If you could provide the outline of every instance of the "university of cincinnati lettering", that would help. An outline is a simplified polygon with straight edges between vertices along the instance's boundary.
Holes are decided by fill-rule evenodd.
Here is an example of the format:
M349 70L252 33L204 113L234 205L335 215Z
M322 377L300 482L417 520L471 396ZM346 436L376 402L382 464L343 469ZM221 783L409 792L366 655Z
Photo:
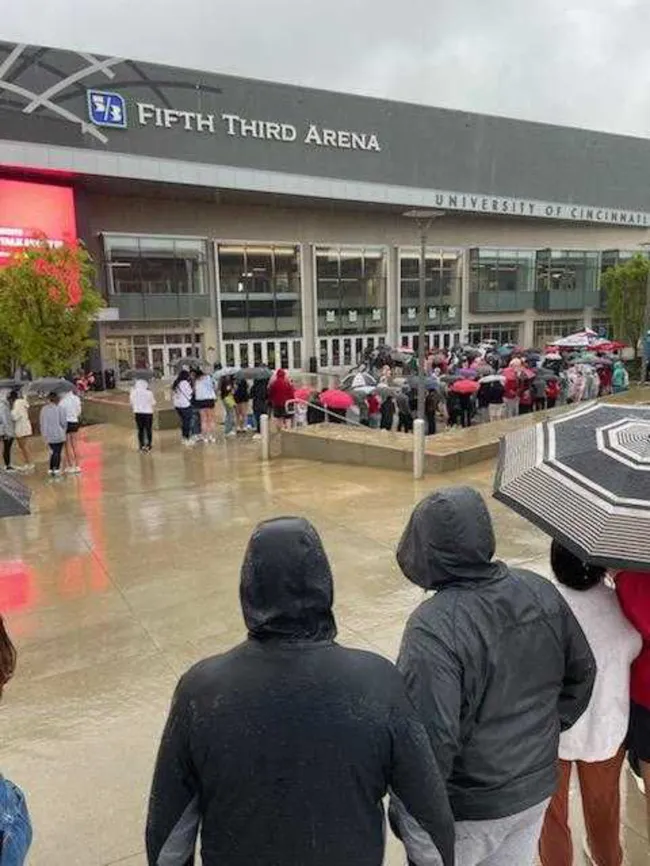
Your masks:
M226 134L232 136L282 142L296 142L299 136L298 128L293 124L266 120L248 119L235 114L223 113L218 118L213 114L156 107L152 104L137 103L138 123L143 126L151 125L164 128L178 127L190 132L207 133L216 133L220 121ZM304 144L326 147L379 152L381 147L376 134L356 131L326 128L314 123L309 123L305 133L300 137Z

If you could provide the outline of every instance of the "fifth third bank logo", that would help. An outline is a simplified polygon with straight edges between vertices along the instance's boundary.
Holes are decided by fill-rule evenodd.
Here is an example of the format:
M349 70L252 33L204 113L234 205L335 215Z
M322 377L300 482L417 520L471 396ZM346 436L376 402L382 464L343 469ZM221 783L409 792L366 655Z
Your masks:
M118 93L100 90L88 90L87 93L89 118L93 124L104 127L119 128L127 128L126 104L123 96Z

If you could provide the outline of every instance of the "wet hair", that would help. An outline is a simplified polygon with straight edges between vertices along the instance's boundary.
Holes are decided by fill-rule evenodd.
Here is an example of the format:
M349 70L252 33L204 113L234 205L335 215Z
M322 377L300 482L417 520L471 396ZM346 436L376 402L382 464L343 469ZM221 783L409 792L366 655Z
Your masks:
M3 688L11 679L15 671L17 654L14 646L6 630L3 618L0 615L0 695Z
M48 401L54 403L58 402L59 400L60 395L56 392L53 391L48 394Z
M8 396L7 401L10 407L13 408L14 404L20 395L20 389L15 388L10 391Z
M559 583L569 588L582 591L590 589L599 584L603 579L606 573L606 568L587 564L556 540L553 540L550 553L550 559L553 572Z

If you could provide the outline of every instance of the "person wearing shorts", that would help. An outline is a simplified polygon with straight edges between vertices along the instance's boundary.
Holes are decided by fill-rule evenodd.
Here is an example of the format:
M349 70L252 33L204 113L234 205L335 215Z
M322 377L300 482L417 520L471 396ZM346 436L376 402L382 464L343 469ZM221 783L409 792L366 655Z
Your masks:
M631 699L629 727L627 745L633 769L638 770L644 782L649 838L650 836L650 575L642 572L620 571L615 575L616 589L624 614L640 634L643 641L642 651L632 664L630 694Z
M292 384L288 378L284 369L279 369L269 385L268 394L268 398L272 408L273 416L276 420L278 428L287 427L290 416L287 409L287 402L293 400L295 395L295 390Z
M216 441L215 430L215 411L216 393L214 383L210 374L200 371L197 376L194 386L194 406L198 410L200 417L200 423L201 437L204 442L214 443Z
M79 474L81 470L79 463L77 446L78 432L80 427L81 405L81 401L78 395L74 391L70 391L61 398L59 405L65 410L67 426L65 444L64 448L66 465L65 472L71 474Z

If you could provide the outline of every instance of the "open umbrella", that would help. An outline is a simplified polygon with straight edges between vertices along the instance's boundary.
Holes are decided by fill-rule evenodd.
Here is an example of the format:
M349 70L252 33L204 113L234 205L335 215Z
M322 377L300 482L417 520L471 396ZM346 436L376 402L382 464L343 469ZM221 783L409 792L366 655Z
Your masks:
M36 379L29 383L25 389L27 393L45 395L52 393L66 393L74 390L74 384L65 379L52 377L45 377Z
M248 379L252 380L267 379L271 379L273 375L273 371L271 371L269 367L247 367L236 370L235 375L237 379Z
M6 473L0 473L0 518L7 517L30 514L30 504L31 492L29 488L16 478Z
M212 371L213 365L206 360L197 356L182 356L175 361L174 366L175 373L178 373L184 369L198 368L207 371L205 372Z
M528 372L533 372L535 378L547 380L558 379L559 377L552 369L544 367L540 367Z
M352 390L365 387L374 387L377 383L377 379L369 373L360 371L349 374L343 378L340 384L340 389Z
M488 384L496 382L503 384L505 383L505 376L492 373L492 374L484 376L478 380L479 384Z
M494 488L495 497L559 540L583 561L608 567L650 570L650 407L599 403L590 403L574 412L507 435L501 442Z
M301 400L308 401L314 392L313 388L303 387L295 390L295 394L294 395L296 399Z
M345 410L354 404L354 398L350 393L336 389L330 389L323 391L320 395L320 401L323 406L329 409Z
M229 366L231 367L223 367L213 372L212 376L214 380L218 380L224 377L230 376L234 376L240 371L240 367Z
M160 374L156 371L148 369L132 369L124 372L121 376L122 379L129 380L135 380L140 379L145 381L149 381L154 378L159 377Z
M29 383L28 382L22 381L17 381L14 379L6 378L4 379L0 379L0 389L4 390L8 389L21 388Z
M472 368L467 367L463 367L455 370L455 374L463 378L472 379L477 377L477 370Z
M460 379L451 385L450 390L455 393L464 395L476 393L480 387L478 382L468 379Z

